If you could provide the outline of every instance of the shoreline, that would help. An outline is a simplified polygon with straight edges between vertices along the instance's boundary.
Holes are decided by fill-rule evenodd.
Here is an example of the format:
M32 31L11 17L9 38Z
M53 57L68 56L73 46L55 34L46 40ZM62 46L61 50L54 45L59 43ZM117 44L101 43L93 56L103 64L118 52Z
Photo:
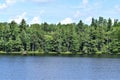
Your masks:
M56 52L51 52L47 53L41 52L27 52L26 54L22 54L22 52L12 52L8 53L4 52L0 52L0 56L4 55L13 56L54 56L58 57L56 56L60 57L58 56L63 57L87 57L100 58L120 58L120 54L85 54L77 53L73 53L69 52L71 53L65 52L58 53Z

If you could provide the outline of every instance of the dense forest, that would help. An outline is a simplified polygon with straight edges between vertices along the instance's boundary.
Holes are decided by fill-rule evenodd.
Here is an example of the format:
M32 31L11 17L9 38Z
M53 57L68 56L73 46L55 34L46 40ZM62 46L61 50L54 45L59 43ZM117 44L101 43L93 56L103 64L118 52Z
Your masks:
M105 19L102 17L100 17L97 19L92 18L92 21L90 25L84 24L81 19L78 23L66 24L60 24L62 23L54 24L49 24L46 22L39 24L30 24L32 25L27 24L25 20L23 19L20 24L18 24L14 21L9 22L11 23L3 22L0 23L0 52L12 53L13 52L20 52L24 51L33 52L41 52L46 54L50 52L54 52L58 54L61 54L65 52L68 53L66 52L73 54L119 54L120 50L120 21L119 23L118 19L115 19L113 23L111 19Z

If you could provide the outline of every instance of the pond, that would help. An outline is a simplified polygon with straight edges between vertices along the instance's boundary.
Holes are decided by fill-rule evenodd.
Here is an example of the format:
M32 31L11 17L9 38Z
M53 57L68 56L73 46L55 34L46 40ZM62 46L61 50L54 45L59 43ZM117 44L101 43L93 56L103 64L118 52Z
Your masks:
M120 80L120 59L118 58L90 58L72 57L44 57L26 56L0 56L0 79L3 80Z

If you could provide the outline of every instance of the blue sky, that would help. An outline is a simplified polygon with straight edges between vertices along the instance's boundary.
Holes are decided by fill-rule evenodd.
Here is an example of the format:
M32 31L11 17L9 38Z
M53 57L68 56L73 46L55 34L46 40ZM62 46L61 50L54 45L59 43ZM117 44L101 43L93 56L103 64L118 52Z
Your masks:
M20 23L21 19L25 18L24 19L28 22L26 23L41 23L45 22L52 23L56 23L54 24L61 22L63 24L65 24L75 22L77 23L79 20L83 20L83 22L88 24L92 21L91 20L92 17L97 18L100 16L104 17L108 19L110 17L112 19L120 19L119 15L120 13L120 0L0 0L0 21L3 22L9 22L13 20L14 20L18 23Z

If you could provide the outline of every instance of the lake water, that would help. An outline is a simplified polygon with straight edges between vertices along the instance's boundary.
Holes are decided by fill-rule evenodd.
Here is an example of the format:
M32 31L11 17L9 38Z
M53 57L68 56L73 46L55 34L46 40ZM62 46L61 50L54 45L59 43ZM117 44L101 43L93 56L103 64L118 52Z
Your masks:
M16 56L0 56L0 80L120 80L120 59L118 58L91 58L69 57L38 57Z

